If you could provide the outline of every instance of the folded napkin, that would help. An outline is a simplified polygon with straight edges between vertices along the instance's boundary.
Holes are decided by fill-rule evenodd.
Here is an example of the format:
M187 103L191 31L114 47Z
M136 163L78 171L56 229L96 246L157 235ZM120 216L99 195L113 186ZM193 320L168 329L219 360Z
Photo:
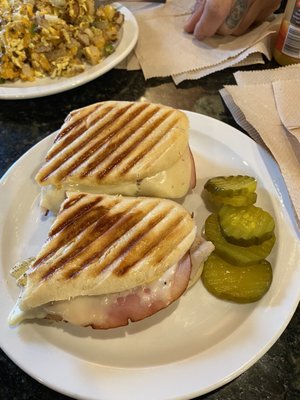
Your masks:
M285 181L299 222L300 218L300 197L299 193L300 181L300 115L299 111L300 93L300 65L296 65L264 71L239 72L234 74L238 85L225 86L220 92L226 104L232 113L237 123L246 130L253 139L267 147L277 161Z
M164 77L171 76L177 85L185 79L197 79L219 70L236 65L241 62L245 65L250 63L263 63L262 54L271 59L271 42L276 35L283 15L272 16L269 20L262 23L247 33L239 37L229 36L215 36L202 42L198 41L190 34L185 33L183 28L186 21L191 14L196 0L168 0L166 4L152 5L124 3L134 14L139 24L139 38L134 53L135 59L132 63L128 58L124 65L129 69L141 68L146 79L154 77Z
M300 114L299 110L300 100L300 80L297 81L294 80L290 81L278 81L272 82L272 85L276 103L277 110L282 123L296 139L300 142Z

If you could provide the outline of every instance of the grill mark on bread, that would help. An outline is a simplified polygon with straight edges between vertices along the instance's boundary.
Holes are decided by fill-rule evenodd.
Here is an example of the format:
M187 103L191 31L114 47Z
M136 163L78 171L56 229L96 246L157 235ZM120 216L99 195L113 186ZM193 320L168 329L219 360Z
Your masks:
M74 130L74 129L80 127L78 126L84 127L85 125L85 116L84 116L73 122L70 120L69 122L63 129L61 129L55 138L54 143L56 143L62 140L63 136L64 137Z
M110 158L115 151L135 134L141 128L159 111L158 107L149 110L146 115L144 115L142 119L138 121L135 120L142 111L143 111L150 106L145 107L146 103L145 103L143 108L139 107L137 111L136 115L129 115L128 119L124 125L117 131L115 133L122 132L126 126L126 124L132 123L133 124L127 132L127 133L119 137L115 136L117 138L111 141L107 147L95 160L91 162L86 166L84 171L80 175L80 177L83 178L89 174L95 169L104 161ZM133 150L138 144L142 142L145 137L142 134L142 137L138 137L130 148ZM120 160L124 158L126 152L124 152L118 155L110 162L114 165L115 164L114 160L119 157L121 157ZM149 130L153 130L154 125L152 124L147 130L147 136ZM103 171L103 176L106 175L106 167ZM101 174L96 175L101 179ZM124 157L122 155L124 153Z
M66 147L71 143L78 137L83 134L86 129L86 126L84 118L82 118L77 121L76 121L68 127L65 128L66 133L60 137L57 136L54 142L54 144L59 142L59 143L65 147ZM48 152L46 156L46 161L48 162L49 161L58 154L61 150L61 146L53 146Z
M99 217L99 213L100 207L96 207L98 208L93 209L87 214L79 221L78 221L76 225L70 225L65 228L65 231L62 237L60 235L54 246L50 247L50 248L47 252L43 254L42 261L45 262L50 258L60 249L64 246L70 243L78 236L87 229L94 224L95 224ZM36 261L40 263L40 259Z
M54 262L50 268L44 272L41 278L43 280L45 280L51 276L56 272L61 269L64 265L73 260L81 253L86 250L87 247L108 230L110 225L116 224L120 219L120 215L116 214L105 221L103 217L101 220L102 223L100 227L99 221L95 225L92 230L94 231L87 239L86 235L77 247L63 256L58 261ZM40 262L45 261L43 257Z
M55 228L51 229L49 233L49 237L56 235L58 233L77 221L92 208L97 204L99 203L99 200L95 200L90 202L91 203L81 205L75 209L72 215L70 215L65 219L60 222Z
M141 136L136 137L131 145L121 153L117 154L112 160L110 160L109 164L104 168L97 174L97 178L100 180L104 178L109 172L123 160L140 144L163 122L164 122L166 118L173 112L171 111L167 111L166 115L163 115L156 119L154 121L150 126L145 127L142 121L139 128L143 130ZM157 141L159 141L161 137L163 137L168 130L167 128L166 131L162 131ZM134 166L131 162L131 168ZM148 151L150 150L148 146ZM151 147L152 149L152 144Z
M148 154L150 148L146 148L137 155L134 159L127 163L128 164L122 168L121 174L123 175L125 174L131 169L143 158ZM160 134L151 145L151 148L158 144L165 134L170 130L177 124L178 120L178 119L171 121L170 125L163 131L162 129L160 133Z
M110 119L98 129L93 131L88 136L85 140L80 140L79 143L72 145L75 139L81 136L85 132L89 132L84 121L84 129L77 134L76 131L73 138L71 135L71 140L64 145L64 141L59 142L50 151L51 157L46 157L47 164L40 170L40 175L39 180L43 182L54 172L58 169L67 161L84 147L88 146L91 141L98 136L101 131L107 130L107 134L101 137L99 141L101 146L113 136L114 130L110 131L109 127L114 123L114 119ZM118 110L114 116L114 118L118 118L133 106L130 104L120 110ZM60 152L63 156L57 159L58 160L53 160L54 156L58 155ZM94 150L90 149L87 153L87 158L92 154ZM79 164L84 161L82 158L78 157ZM67 136L65 140L69 140ZM102 115L98 118L102 117L104 116Z
M134 134L139 127L139 125L146 123L157 111L157 108L148 110L146 115L143 118L141 122L136 120L139 116L145 109L149 108L149 105L145 103L141 103L140 107L135 109L133 113L129 115L120 128L116 129L111 137L111 142L107 146L104 151L102 151L96 159L88 163L85 167L84 171L80 174L80 178L83 178L89 174L102 162L106 160L124 143ZM126 133L126 126L131 123L133 124ZM121 135L117 136L119 132ZM99 150L101 146L100 147L95 150Z
M108 107L99 106L91 111L87 115L83 117L88 126L82 129L88 132L86 140L79 140L79 144L72 144L75 139L71 137L72 132L63 139L69 142L62 141L53 147L54 154L58 154L57 159L47 158L48 162L44 166L39 172L36 179L42 184L53 174L57 182L62 181L75 172L78 178L84 179L87 176L103 162L109 162L98 174L94 174L93 177L99 181L107 175L121 162L134 150L139 149L139 145L144 141L159 124L158 119L162 123L175 111L172 109L162 109L158 106L151 110L152 114L149 114L148 120L157 112L162 111L164 116L154 117L150 124L146 125L147 118L143 121L137 123L135 129L126 128L126 124L135 122L134 120L144 109L153 105L146 103L130 103L117 110L117 113L103 125L98 129L94 127L98 120L103 120L103 108L107 115ZM124 175L138 163L142 159L147 155L149 149L141 149L139 153L131 160L125 161L124 166L120 170L120 174ZM140 141L137 140L121 153L117 153L111 161L108 159L113 157L113 153L124 143L134 134L141 135ZM151 142L151 148L159 143L158 134L161 138L168 132L168 128L164 128L164 134L159 133L155 133L153 142ZM128 120L124 119L120 128L120 118L131 106L133 110L132 114L127 116ZM169 129L170 131L179 121L178 117L170 122ZM121 132L130 130L128 135L123 136ZM119 131L121 133L119 137L114 141L114 138ZM111 104L109 110L115 110L115 106ZM81 150L88 145L87 151ZM77 135L75 131L76 137L80 136L82 132ZM105 145L103 152L100 148ZM77 159L75 155L77 152L79 153ZM95 152L98 156L99 151L99 157L95 157ZM76 171L79 166L80 170ZM90 119L87 124L88 117Z
M64 126L55 139L54 143L59 143L59 145L55 146L49 150L46 157L46 161L50 161L53 158L60 152L64 149L68 147L74 141L84 133L89 127L87 123L88 118L97 111L98 111L99 107L91 110L88 114L83 116L75 122L70 121L70 124L65 127ZM97 120L106 116L113 108L112 106L104 108L105 107L101 108L102 114L97 114L97 117L93 120Z
M83 171L80 176L81 178L87 175L90 171L88 165L96 163L97 165L102 161L108 157L123 143L132 135L135 130L133 126L126 135L122 135L117 142L113 140L119 132L125 131L126 125L136 118L145 108L150 107L146 104L142 104L144 106L137 109L134 109L131 115L129 115L127 119L121 127L116 129L112 129L109 135L104 138L100 137L100 139L85 153L62 171L60 175L60 179L64 179L74 171L77 167L82 165L82 163L86 161L97 151L106 143L108 143L107 148L103 152L101 156L97 157L97 160L87 165ZM119 121L113 121L108 124L114 125L112 124ZM150 110L149 114L152 116Z
M92 225L94 224L107 213L112 210L112 208L120 202L120 200L116 198L111 201L108 208L97 204L103 199L99 197L99 200L93 203L91 207L86 207L81 209L77 217L76 208L73 215L64 219L61 224L50 231L49 236L48 234L50 240L55 235L60 232L65 231L60 235L59 235L55 242L50 242L48 247L48 251L44 253L42 257L37 259L32 266L35 266L47 260L63 247L65 245L72 242L73 239L81 233L88 229Z
M58 143L54 150L56 150L56 154L63 151L65 153L68 146L76 139L80 136L91 127L91 123L87 124L87 120L90 115L95 114L95 118L93 118L93 127L100 119L104 119L114 108L112 106L107 108L102 107L95 110L91 113L84 117L83 124L84 129L79 132L70 132L68 136L63 140ZM94 131L94 133L90 135L84 143L80 142L77 146L72 148L71 156L78 150L82 148L82 146L87 144L103 130L107 129L113 122L113 118L120 118L132 105L128 105L120 110L117 110L112 119L110 119L100 127L100 129Z
M75 237L85 230L87 230L89 226L96 222L98 219L99 221L99 216L95 219L91 221L88 217L86 221L77 221L77 225L75 225L75 236L74 234L73 238L71 233L67 234L66 230L70 225L71 224L67 224L61 229L57 232L54 233L56 233L60 232L64 229L65 231L63 235L58 238L60 239L55 242L52 247L49 243L49 247L50 247L47 252L43 253L41 257L36 259L32 266L35 267L41 263L41 262L45 262L47 260L58 251L63 247L63 245L70 243L74 237ZM101 210L103 216L106 210L107 211L103 206ZM54 236L53 232L52 230L52 235L49 234L49 239ZM81 224L81 228L76 229L80 223ZM73 226L72 224L71 227Z
M110 243L112 243L135 225L140 220L142 211L130 212L138 204L138 200L133 202L124 210L111 215L107 207L107 213L103 215L97 221L90 229L85 229L85 234L76 245L76 248L69 251L58 260L53 262L50 268L42 273L41 279L47 279L69 262L76 258L78 255L84 251L88 254L88 247L101 237L110 233L114 233L114 237L108 237ZM44 262L43 257L40 258L39 263Z
M63 234L58 236L55 247L49 244L49 250L45 253L43 257L43 261L48 259L57 251L61 248L69 243L77 236L94 224L107 212L107 207L102 206L95 203L92 207L86 208L80 212L80 215L77 215L75 209L75 217L68 218L55 229L56 230L52 229L49 234L49 238L64 230ZM117 198L110 202L109 207L110 210L116 205L120 203L120 199ZM100 201L103 199L99 199L99 203Z
M61 181L89 158L107 142L108 142L120 131L124 130L127 124L124 124L120 127L114 127L114 124L118 124L119 119L131 108L134 109L125 122L129 123L146 108L150 105L146 103L141 103L141 107L137 108L133 107L133 104L129 104L117 111L113 118L108 121L98 129L93 132L85 141L81 140L76 146L70 146L70 148L65 148L61 146L60 150L63 153L64 157L60 159L52 161L52 165L46 165L44 174L42 174L43 170L41 170L41 177L38 179L43 182L54 172L58 170L61 166L75 154L85 147L88 146L93 139L99 137L97 141L85 152L78 156L71 165L63 167L61 171L59 171L59 177ZM102 130L106 135L101 135ZM113 147L112 151L114 151L116 146Z
M132 234L129 242L118 243L118 253L114 256L113 260L109 260L108 256L96 271L93 271L93 275L96 277L100 274L111 265L111 263L121 258L128 253L132 249L134 245L141 241L156 225L166 218L166 212L155 214L148 222L147 226L141 232L138 230ZM93 254L83 263L77 268L67 272L66 277L70 279L75 277L82 271L99 258L111 245L111 243L103 249L102 248L100 252L98 251ZM139 259L141 258L139 253L135 253L135 256ZM167 212L171 211L171 207ZM154 209L152 207L151 211Z
M75 204L83 198L86 197L86 194L82 193L81 194L77 194L76 197L66 199L63 204L62 206L62 210L66 210L71 207L75 205Z
M162 248L161 243L166 240L164 238L171 235L176 237L176 234L173 233L178 230L178 227L184 218L184 216L180 215L174 220L169 224L165 225L163 230L159 235L155 237L155 240L150 241L147 247L145 246L141 248L138 252L132 252L130 248L128 249L127 254L127 259L125 257L116 269L114 269L113 273L118 276L122 276L135 266L140 259L145 257L154 249L158 249L158 255L155 256L154 264L158 265L161 260L168 255L165 248L163 251L163 258L158 248ZM137 241L142 239L143 234ZM181 236L179 241L183 240ZM174 243L174 248L177 244Z
M23 299L24 308L39 306L54 301L67 300L78 296L95 295L125 290L157 279L169 268L179 262L183 254L187 252L195 234L195 226L188 213L181 207L172 201L145 197L136 198L119 196L101 195L102 199L101 205L107 206L108 211L103 223L107 222L104 232L100 232L102 223L96 227L97 222L86 229L73 240L62 247L49 259L29 271ZM37 256L42 257L44 253L62 237L64 232L59 232L57 236L48 240ZM86 198L75 204L74 209L81 204L94 200L98 195L87 194ZM72 211L72 207L66 210L62 207L57 219L58 222ZM121 198L121 203L110 209L110 203L116 197ZM123 219L117 219L115 224L111 227L113 217L117 214L125 215ZM159 215L166 215L165 219L158 223ZM69 198L76 198L78 194L68 193ZM149 230L149 236L144 234L145 230ZM152 246L155 239L159 245ZM119 276L114 272L119 267ZM155 208L151 213L149 208ZM161 258L163 263L157 263ZM142 258L145 252L147 257ZM150 218L152 221L150 231ZM169 234L175 230L175 234ZM72 229L70 225L67 230ZM134 208L129 212L130 207ZM157 222L157 226L152 228Z
M92 106L90 106L81 110L79 109L70 113L65 120L65 123L62 128L59 132L55 139L54 143L55 143L70 132L73 128L81 122L85 120L88 116L89 115L94 112L94 110L98 107L97 103ZM77 114L83 115L73 122L72 121Z
M178 234L178 231L181 231L180 223L186 218L182 216L178 218L180 219L180 220L173 230L169 230L162 240L161 239L160 244L164 243L166 241L171 241L172 243L172 247L174 248L175 247L186 238L186 235L183 236ZM156 254L155 262L158 264L160 263L168 256L168 252L162 250L164 246L160 246L159 250ZM190 233L188 231L187 235Z

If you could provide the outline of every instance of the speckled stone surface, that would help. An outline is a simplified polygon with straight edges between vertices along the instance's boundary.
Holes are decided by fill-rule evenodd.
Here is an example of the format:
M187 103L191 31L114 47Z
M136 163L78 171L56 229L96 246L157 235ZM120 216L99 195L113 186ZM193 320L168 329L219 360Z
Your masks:
M234 84L233 69L229 69L196 81L185 82L176 87L170 79L153 79L145 82L141 71L129 72L118 70L114 70L88 84L64 93L38 99L11 101L0 101L0 177L25 152L40 140L59 128L69 111L94 102L113 99L122 100L139 100L144 99L208 115L225 122L238 128L223 102L218 91L224 84ZM299 308L282 335L266 354L249 369L233 381L215 391L201 397L208 400L251 400L255 399L272 400L295 400L300 398L300 312ZM4 353L0 350L0 400L61 400L69 398L44 386L29 376L15 365ZM260 66L255 68L264 68Z

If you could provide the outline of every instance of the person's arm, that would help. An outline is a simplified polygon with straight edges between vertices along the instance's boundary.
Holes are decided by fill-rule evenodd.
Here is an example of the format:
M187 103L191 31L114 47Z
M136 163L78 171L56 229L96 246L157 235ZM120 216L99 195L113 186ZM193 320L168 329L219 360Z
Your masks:
M251 26L255 22L263 21L280 6L280 0L197 0L195 6L194 12L185 25L185 31L193 34L197 39L202 40L215 34L215 33L223 35L241 35L247 31Z

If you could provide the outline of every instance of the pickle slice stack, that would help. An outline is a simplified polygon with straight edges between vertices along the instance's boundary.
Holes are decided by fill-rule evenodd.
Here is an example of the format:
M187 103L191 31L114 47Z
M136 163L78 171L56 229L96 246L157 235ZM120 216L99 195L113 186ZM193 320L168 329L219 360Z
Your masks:
M274 232L275 224L273 217L266 211L254 205L257 197L256 191L257 183L253 177L238 175L212 178L205 183L204 190L205 194L210 200L214 212L210 214L205 222L205 237L215 245L215 250L205 263L202 275L203 284L212 294L220 298L241 303L257 301L266 293L270 286L272 279L272 266L266 259L271 252L276 240Z

